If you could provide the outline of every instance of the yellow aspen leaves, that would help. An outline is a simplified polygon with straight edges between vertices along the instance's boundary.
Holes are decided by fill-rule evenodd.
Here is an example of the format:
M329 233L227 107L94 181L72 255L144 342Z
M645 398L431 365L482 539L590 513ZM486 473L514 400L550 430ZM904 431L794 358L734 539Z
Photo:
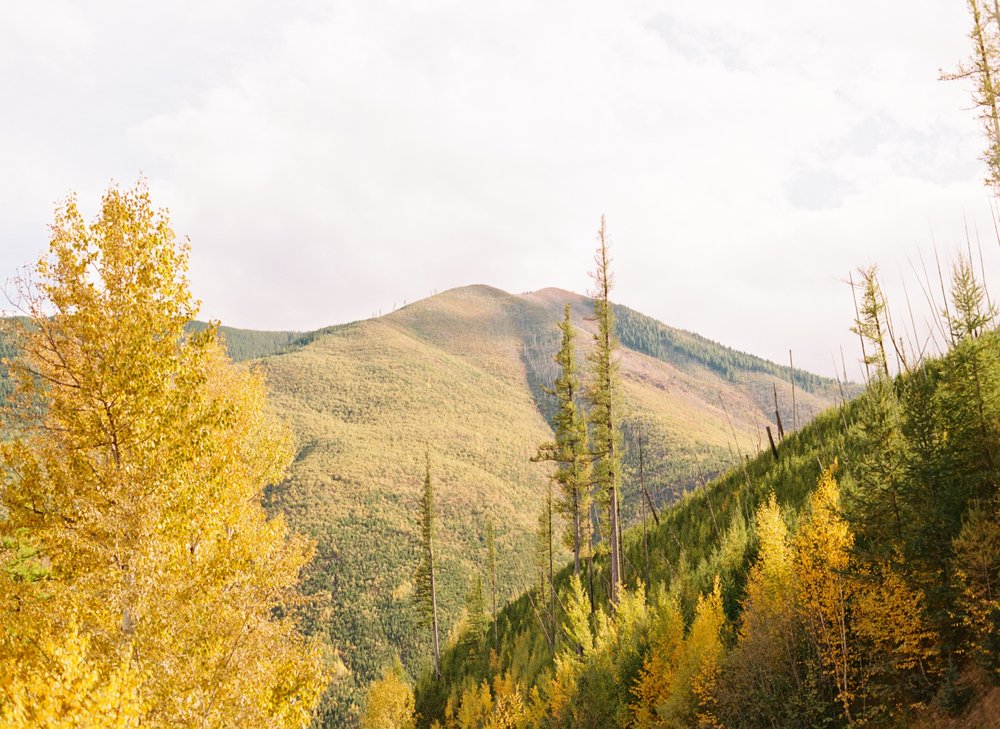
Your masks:
M311 556L312 544L289 533L283 517L268 517L260 504L264 487L280 481L293 453L289 431L269 415L262 375L230 363L213 328L192 336L184 328L198 310L186 281L187 245L176 240L165 213L154 209L143 182L131 190L108 189L95 222L87 224L72 197L56 212L48 255L39 261L32 279L19 282L20 305L27 320L15 333L21 356L10 365L16 396L3 425L15 436L0 448L6 478L0 489L0 539L26 534L49 566L46 578L18 586L18 609L0 613L0 675L16 672L21 692L52 678L52 654L67 656L60 669L66 696L51 703L52 727L71 713L72 692L89 692L87 681L120 687L102 700L127 718L122 726L306 726L325 683L319 647L300 636L290 615L299 573ZM17 709L9 694L0 694L0 713Z

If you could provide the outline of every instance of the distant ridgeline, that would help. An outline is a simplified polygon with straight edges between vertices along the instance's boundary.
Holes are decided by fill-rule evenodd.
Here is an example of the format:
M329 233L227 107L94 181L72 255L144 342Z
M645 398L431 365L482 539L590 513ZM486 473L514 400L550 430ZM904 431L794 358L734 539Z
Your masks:
M237 362L258 359L288 352L307 345L323 334L328 333L343 325L337 325L309 332L285 331L266 331L219 326L219 331L226 345L227 351L231 359ZM193 321L186 327L188 331L195 332L204 330L209 324L201 321Z
M623 346L661 360L676 362L692 361L704 365L732 382L738 382L748 372L770 375L779 380L789 381L793 373L790 368L735 350L694 333L668 326L622 305L614 305L617 328L617 333ZM812 393L828 391L833 380L799 369L794 369L795 386ZM859 390L852 385L852 391L855 395Z

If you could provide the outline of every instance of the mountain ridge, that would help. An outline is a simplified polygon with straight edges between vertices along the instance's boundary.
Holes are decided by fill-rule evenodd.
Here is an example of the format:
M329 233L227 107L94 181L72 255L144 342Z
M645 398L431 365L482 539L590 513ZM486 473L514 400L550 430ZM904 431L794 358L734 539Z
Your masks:
M590 299L554 288L519 295L481 284L447 290L379 317L302 333L268 333L222 328L230 349L244 356L259 350L252 363L267 375L273 410L292 427L300 447L286 481L269 489L268 508L285 513L293 528L315 538L318 552L303 585L311 606L304 619L311 630L326 633L341 652L345 670L324 704L324 722L340 726L357 721L361 691L396 654L414 672L424 666L427 640L412 608L412 567L418 554L414 515L427 449L439 498L440 548L440 608L445 633L460 620L466 593L482 569L487 522L496 524L498 557L512 567L500 576L501 598L521 592L529 571L532 536L547 481L547 468L528 460L540 443L553 437L546 417L551 407L543 388L552 384L563 306L570 303L581 359L591 344ZM763 362L617 306L625 342L619 357L622 372L626 471L622 494L624 519L634 522L639 516L633 445L640 430L645 434L646 482L658 504L669 503L735 462L767 447L763 428L773 417L775 389L785 423L791 425L790 384L752 366ZM836 400L837 383L810 375L813 393L796 384L799 421L804 422ZM714 362L729 362L730 372L709 366Z

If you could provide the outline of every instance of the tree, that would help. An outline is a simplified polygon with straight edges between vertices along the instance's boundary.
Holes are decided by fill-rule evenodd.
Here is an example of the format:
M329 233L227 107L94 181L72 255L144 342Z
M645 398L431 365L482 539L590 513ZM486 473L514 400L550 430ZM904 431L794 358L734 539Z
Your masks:
M574 551L574 574L579 574L584 532L584 522L588 518L590 501L587 487L589 482L589 456L587 450L587 425L585 416L577 402L580 394L580 385L575 359L574 341L575 335L571 319L571 306L566 304L563 322L558 325L562 334L561 347L554 359L561 369L553 390L547 391L557 398L558 405L553 421L555 441L542 444L533 460L555 462L557 466L553 479L559 484L558 512L566 519L564 543Z
M595 282L594 312L598 327L594 335L594 347L589 357L592 368L588 396L590 406L591 452L594 461L592 480L596 494L609 513L605 536L610 546L610 602L617 605L621 581L619 502L618 494L621 480L621 442L618 401L619 397L618 367L614 354L618 344L614 331L614 315L609 297L613 282L610 266L609 240L603 215L597 235L598 246L595 256L596 269L592 276Z
M35 685L59 685L61 706L101 709L87 719L103 725L112 711L125 712L147 726L305 726L325 684L318 646L298 634L291 612L300 571L311 557L312 544L288 532L283 516L268 517L261 505L263 487L280 481L292 455L290 432L268 414L262 375L229 363L213 327L193 336L183 329L197 311L186 281L188 246L177 241L164 211L154 210L144 182L131 190L108 189L98 217L88 226L72 197L56 211L48 255L37 263L33 279L18 282L19 304L28 322L15 327L20 356L9 365L16 393L3 423L11 438L0 447L6 479L0 487L0 539L31 543L48 574L32 582L0 572L0 582L13 579L18 587L8 592L17 604L0 611L0 672L16 689L0 693L0 715L21 712L29 725L47 724L46 701L18 707L17 686L36 698Z
M488 524L487 539L487 561L488 577L492 607L492 623L493 629L494 651L499 653L499 638L497 618L498 608L497 570L496 563L495 531L492 519L490 519Z
M633 708L633 724L640 729L666 726L658 710L667 703L678 665L683 654L684 638L684 620L675 598L669 597L661 587L652 611L653 617L649 638L650 648L638 680L632 690L635 701Z
M553 520L553 501L552 488L550 482L546 499L538 517L535 539L535 565L539 591L539 616L543 629L554 651L557 639L556 628L554 579ZM548 615L543 619L541 611L546 611L546 602L548 602Z
M436 579L434 557L434 528L436 519L435 512L433 487L431 477L429 449L425 454L425 478L420 510L421 545L422 553L416 573L416 597L419 609L425 621L429 623L432 631L433 655L435 677L440 678L440 651L437 609Z
M369 687L365 710L360 723L361 729L415 729L416 723L414 712L414 695L411 686L406 682L401 663L397 657L395 662L384 669L382 676Z
M714 727L719 725L715 718L714 693L720 664L724 651L721 635L725 622L722 604L720 579L716 575L712 592L699 596L695 611L695 617L674 665L665 703L657 711L666 722L666 726L697 726Z
M849 627L850 606L856 589L847 574L854 539L848 525L840 515L840 492L835 476L837 467L835 463L822 473L815 491L810 498L810 514L795 536L795 577L798 588L798 602L824 668L834 679L838 698L848 723L852 722L851 708L858 690L857 657Z
M948 80L973 78L975 82L974 103L980 110L980 115L987 141L987 146L982 158L987 164L989 170L985 183L1000 192L1000 117L996 71L1000 54L1000 8L995 0L992 8L976 0L967 0L973 23L969 36L973 43L972 66L960 66L955 73L942 76Z

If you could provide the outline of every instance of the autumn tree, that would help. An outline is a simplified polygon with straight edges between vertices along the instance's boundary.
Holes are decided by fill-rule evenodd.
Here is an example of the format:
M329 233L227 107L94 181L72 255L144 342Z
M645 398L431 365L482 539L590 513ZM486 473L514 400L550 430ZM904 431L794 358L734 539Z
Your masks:
M855 584L848 575L854 538L847 523L840 514L840 491L835 475L837 467L835 463L824 470L810 499L809 515L795 536L795 579L798 595L797 600L811 638L817 649L823 667L834 680L838 701L848 722L852 722L852 706L859 690L857 665L858 655L849 626L850 608L855 592Z
M726 658L721 672L717 697L723 724L730 727L789 726L797 724L818 725L822 719L818 714L823 702L815 693L815 681L810 680L809 657L806 653L803 627L799 617L798 596L793 553L786 524L774 494L756 512L756 534L759 545L757 562L750 568L735 649Z
M649 654L645 659L638 679L632 689L634 698L632 719L634 726L640 729L648 729L667 726L660 714L660 708L665 706L670 696L676 672L683 654L684 640L684 622L679 605L673 596L668 596L662 588L658 593L651 612L653 616L649 632Z
M604 535L609 544L610 578L609 594L612 605L617 604L621 582L619 492L621 481L621 441L619 413L619 373L615 354L618 344L614 329L614 315L609 297L613 286L613 277L610 270L611 259L605 219L603 215L597 235L598 246L595 256L596 269L592 276L595 282L594 308L597 330L594 335L594 347L590 354L591 376L587 394L590 407L591 451L593 461L592 482L596 496L605 507L608 515Z
M425 476L420 508L421 554L416 573L416 598L419 611L431 628L433 649L433 661L435 677L440 678L440 652L436 580L434 556L435 527L436 517L434 499L434 491L431 476L429 449L425 454Z
M361 729L415 729L416 725L414 710L414 696L412 688L406 680L401 663L397 657L395 662L385 668L380 678L371 684L368 690L365 709L360 722Z
M576 362L574 344L575 334L571 319L571 307L566 303L563 321L558 325L562 334L560 350L554 358L560 369L553 389L547 391L557 399L557 409L552 421L556 440L542 444L533 460L557 463L553 477L559 487L557 506L558 513L563 516L566 525L563 541L574 553L574 574L580 574L581 553L584 548L585 522L589 514L589 458L587 448L587 422L579 403L581 388Z
M213 327L193 336L184 331L197 310L186 280L188 246L176 239L165 212L154 209L144 182L131 190L108 189L95 222L88 225L72 197L56 210L48 253L18 286L18 304L27 321L14 332L21 355L8 365L16 392L4 416L7 439L0 448L5 477L0 490L0 541L30 546L44 570L30 578L0 570L0 713L6 726L40 726L56 722L109 726L306 726L325 682L318 648L299 635L290 611L300 571L313 553L309 542L290 534L282 516L268 517L261 505L263 487L280 481L293 453L290 433L268 414L264 380L257 371L231 365Z

